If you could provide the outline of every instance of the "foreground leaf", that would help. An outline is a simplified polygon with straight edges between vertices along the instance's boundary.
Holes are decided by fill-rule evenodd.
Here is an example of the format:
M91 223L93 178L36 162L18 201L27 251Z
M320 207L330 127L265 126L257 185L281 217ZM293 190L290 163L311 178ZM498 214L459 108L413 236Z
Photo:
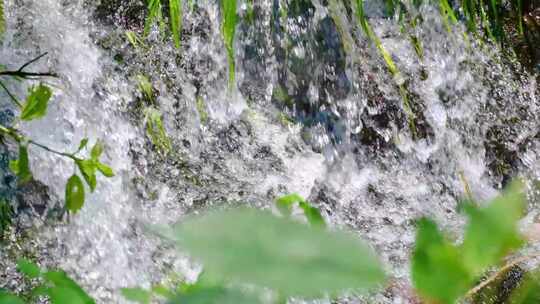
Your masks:
M128 300L134 302L142 304L146 304L151 302L150 301L152 296L151 292L141 288L122 288L121 291L123 297Z
M2 290L0 290L0 303L3 304L25 304L23 300L22 300L16 296L9 294L6 292Z
M22 109L21 115L21 119L27 121L40 118L46 115L49 100L52 96L52 92L50 88L42 84L41 84L36 87L32 87L29 91L29 95Z
M36 264L25 259L19 259L17 263L17 270L22 273L27 277L31 279L33 279L38 278L41 274L41 270Z
M199 287L190 289L187 293L179 295L173 300L168 303L173 304L252 304L263 303L257 297L252 294L245 293L235 289L226 288L218 286L214 286L210 287Z
M82 207L84 203L85 197L84 186L82 181L78 175L75 174L69 178L66 185L65 199L66 203L66 209L74 213L78 212Z
M219 213L212 213L202 217L188 218L174 229L174 239L179 245L204 263L206 274L211 281L227 281L233 283L250 283L263 287L271 288L284 295L307 297L318 297L328 293L334 295L347 289L365 290L376 286L384 280L384 275L373 253L350 234L339 232L331 232L319 227L310 227L294 221L276 217L266 212L247 209L238 209Z
M465 238L462 246L463 258L465 264L475 275L479 275L489 267L497 263L512 250L519 248L523 243L518 231L517 222L522 217L525 205L525 196L522 191L523 185L519 182L514 182L502 195L498 197L485 208L478 209L470 205L465 208L470 220L466 229Z
M51 298L53 304L95 304L95 301L74 281L63 271L49 271L44 274L44 279L51 283L55 287L49 289L49 295Z
M435 303L453 304L457 298L464 294L468 289L472 281L472 278L467 270L462 264L461 258L456 247L445 239L438 229L435 223L427 219L421 219L418 224L416 242L412 260L412 279L415 287L423 297L432 300L436 300Z

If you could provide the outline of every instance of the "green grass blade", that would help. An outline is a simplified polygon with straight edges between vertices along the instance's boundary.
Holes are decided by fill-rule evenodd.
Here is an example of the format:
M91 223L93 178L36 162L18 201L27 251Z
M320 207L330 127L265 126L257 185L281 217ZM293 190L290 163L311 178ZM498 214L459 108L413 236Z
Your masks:
M234 39L236 30L237 18L237 0L222 0L223 18L222 25L222 29L229 65L229 88L233 88L235 81L235 71L234 48Z
M0 0L0 37L5 32L6 28L6 24L4 12L4 5L3 0Z
M181 43L180 40L181 36L182 23L181 0L169 0L169 4L171 29L173 37L174 42L176 47L179 48Z

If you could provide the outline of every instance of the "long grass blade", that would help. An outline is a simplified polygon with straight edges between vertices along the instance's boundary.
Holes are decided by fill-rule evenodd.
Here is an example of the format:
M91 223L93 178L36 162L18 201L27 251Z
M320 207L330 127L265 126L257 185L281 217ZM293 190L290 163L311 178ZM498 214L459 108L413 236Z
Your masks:
M181 0L169 0L170 20L170 24L174 42L176 47L180 49L181 39L182 19L181 4Z

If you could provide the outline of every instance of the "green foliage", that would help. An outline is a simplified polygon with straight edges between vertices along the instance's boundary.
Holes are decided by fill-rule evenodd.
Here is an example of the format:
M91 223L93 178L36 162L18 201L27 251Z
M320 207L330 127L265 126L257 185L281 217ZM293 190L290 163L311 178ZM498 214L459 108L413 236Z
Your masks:
M222 31L224 39L225 46L227 51L227 55L229 64L229 87L232 88L235 83L235 69L234 46L234 39L236 30L237 20L237 0L221 0L222 10Z
M376 286L384 280L384 275L373 253L353 236L342 232L330 232L317 225L310 227L288 219L275 217L267 212L245 209L238 209L217 213L213 213L200 217L188 218L173 229L173 240L181 247L203 262L206 270L205 274L210 282L221 282L225 281L235 284L249 283L257 286L270 288L284 296L318 297L326 294L335 295L340 292L351 289L365 290Z
M45 296L49 298L51 304L95 304L95 302L84 290L63 271L49 271L40 269L37 265L25 259L22 259L18 261L17 269L27 277L30 279L39 279L40 284L33 291L34 296ZM17 297L8 295L8 300L11 299L15 303L19 303ZM2 295L0 293L0 303L12 303L10 302L3 302Z
M522 214L525 200L522 190L522 183L514 182L505 192L502 196L498 197L485 208L477 208L470 205L466 207L466 212L469 218L469 222L465 232L465 238L461 246L457 246L446 240L438 230L436 224L426 219L420 220L418 227L417 236L412 263L412 276L414 284L419 293L428 299L442 303L453 303L467 291L476 278L486 270L500 262L502 258L511 251L519 248L523 244L517 229L517 222Z
M13 172L19 179L19 183L26 183L32 179L32 174L30 169L27 144L21 143L19 146L19 156L17 160L10 161L9 167Z
M261 299L252 293L243 292L237 289L224 287L219 285L215 286L208 286L201 284L195 284L189 289L182 292L172 300L169 302L172 304L242 304L251 304L262 303Z
M0 303L3 304L26 304L21 299L4 291L0 289Z
M121 292L124 298L130 301L142 304L149 304L152 296L151 292L141 288L123 288L122 287Z
M172 147L171 141L167 134L163 125L161 113L156 109L149 106L145 111L146 128L147 134L153 144L161 153L165 155L169 153Z
M21 119L27 121L41 118L46 115L49 100L52 96L52 92L50 88L42 84L38 85L40 86L30 88L28 97L22 109L21 115Z
M168 4L169 14L169 21L172 34L172 37L176 47L180 49L180 39L182 23L182 5L181 0L169 0ZM163 33L166 27L162 12L163 8L162 0L148 0L147 4L148 13L145 24L143 35L146 37L149 33L152 26L155 22L159 22L160 31ZM133 35L128 35L128 38L133 45L137 45L136 40Z
M535 304L540 303L540 272L537 271L527 275L525 279L521 285L517 290L513 292L510 302L510 304Z
M454 300L465 293L471 284L472 279L469 273L462 263L458 248L445 239L439 231L435 223L427 219L423 219L418 224L418 229L415 247L413 254L412 267L412 276L414 284L420 293L427 298L437 300L443 303L454 303Z
M71 212L75 213L81 209L84 203L85 197L85 192L83 183L79 176L75 174L68 179L66 186L65 201L67 210L71 211Z
M140 74L141 75L137 75L137 84L140 91L143 95L143 96L149 103L153 103L155 102L153 90L153 86L147 76Z
M282 214L283 215L289 217L291 214L293 206L298 203L299 208L301 208L308 221L312 226L316 226L325 227L326 224L318 209L314 207L308 202L299 195L294 193L282 197L276 200L276 205Z

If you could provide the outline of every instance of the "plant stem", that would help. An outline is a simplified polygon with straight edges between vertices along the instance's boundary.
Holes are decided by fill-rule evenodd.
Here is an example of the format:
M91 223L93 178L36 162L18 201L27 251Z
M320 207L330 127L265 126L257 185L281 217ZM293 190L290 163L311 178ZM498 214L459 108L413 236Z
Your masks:
M75 161L80 160L80 159L76 157L72 154L67 153L58 151L50 148L42 144L36 142L32 140L29 140L28 144L32 144L51 153L66 157L71 159Z
M24 107L22 105L17 99L1 81L0 80L0 85L8 95L13 102L15 104L20 108Z

